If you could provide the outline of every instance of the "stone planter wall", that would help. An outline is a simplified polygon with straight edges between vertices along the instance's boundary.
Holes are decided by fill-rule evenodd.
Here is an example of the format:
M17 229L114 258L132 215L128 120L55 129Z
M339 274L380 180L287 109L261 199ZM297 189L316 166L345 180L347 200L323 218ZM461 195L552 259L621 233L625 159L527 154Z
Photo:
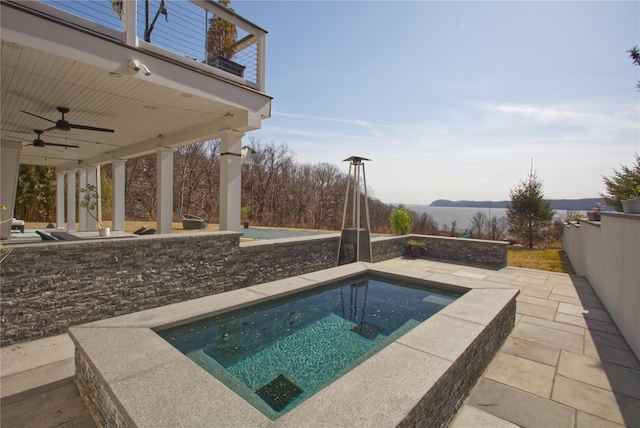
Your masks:
M129 239L77 241L16 245L8 259L0 265L1 346L32 339L63 333L71 326L276 280L336 266L339 238L337 234L254 242L240 244L240 234L232 232L153 235ZM427 256L498 267L506 266L506 244L493 242L427 236L427 252ZM375 237L372 241L373 260L377 262L405 255L409 236Z
M496 268L501 268L507 266L508 242L502 241L493 241L444 237L424 235L415 235L413 236L417 241L422 241L426 240L426 256L431 257L463 262L468 264L481 265Z

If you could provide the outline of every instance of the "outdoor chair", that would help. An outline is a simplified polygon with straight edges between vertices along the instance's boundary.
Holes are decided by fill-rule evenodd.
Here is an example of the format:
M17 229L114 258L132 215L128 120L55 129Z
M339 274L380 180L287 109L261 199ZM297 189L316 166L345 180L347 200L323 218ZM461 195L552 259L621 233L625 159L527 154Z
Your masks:
M156 230L156 229L151 228L153 229L148 229L142 232L141 235L150 235L155 234Z
M133 234L137 235L141 235L145 233L144 232L148 230L146 227L147 226L142 226L142 227L133 232Z
M35 233L39 235L42 241L57 241L58 239L48 234L42 232L38 230L36 230Z
M14 217L13 216L11 226L11 230L18 230L22 233L24 233L24 228L25 224L24 220L16 219L18 218Z
M182 217L183 229L188 230L201 229L205 229L207 226L203 218L194 215L188 214L183 214Z

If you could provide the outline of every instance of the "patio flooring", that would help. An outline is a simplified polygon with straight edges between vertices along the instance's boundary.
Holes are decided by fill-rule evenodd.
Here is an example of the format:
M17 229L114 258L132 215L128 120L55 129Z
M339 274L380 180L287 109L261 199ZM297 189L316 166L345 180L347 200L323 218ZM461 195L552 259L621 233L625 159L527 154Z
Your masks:
M435 275L441 273L502 283L520 288L521 292L517 300L517 315L514 329L479 381L451 424L450 428L485 427L548 427L568 428L640 426L640 364L586 280L579 276L510 267L494 270L429 260L397 258L380 263L398 269L412 269ZM1 373L2 407L0 424L3 428L22 427L95 427L72 382L74 372L72 343L67 334L4 347L1 351Z

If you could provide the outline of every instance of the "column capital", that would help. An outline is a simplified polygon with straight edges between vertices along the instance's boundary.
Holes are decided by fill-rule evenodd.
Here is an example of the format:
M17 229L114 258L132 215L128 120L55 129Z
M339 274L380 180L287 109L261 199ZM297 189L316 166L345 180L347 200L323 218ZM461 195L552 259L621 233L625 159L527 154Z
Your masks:
M237 137L242 138L245 134L244 132L235 130L236 129L224 129L226 130L221 130L219 133L221 137L226 137L230 138Z
M170 152L172 153L176 150L174 148L168 147L159 147L155 148L155 150L157 153L163 152L164 153Z

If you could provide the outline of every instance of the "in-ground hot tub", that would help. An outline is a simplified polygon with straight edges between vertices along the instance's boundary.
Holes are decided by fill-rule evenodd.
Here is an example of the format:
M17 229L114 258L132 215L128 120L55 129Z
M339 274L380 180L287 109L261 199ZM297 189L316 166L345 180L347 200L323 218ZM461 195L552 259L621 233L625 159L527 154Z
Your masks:
M395 426L403 425L445 426L454 415L471 388L513 327L515 318L515 298L519 290L486 281L438 274L425 281L426 273L385 269L372 264L356 263L327 270L114 318L71 328L70 333L76 344L76 377L81 394L101 424L105 426L175 427L220 426ZM159 336L156 332L214 315L367 273L419 282L463 295L306 400L275 420L266 416Z
M272 420L279 418L326 386L393 342L398 338L456 300L462 293L425 286L423 282L410 282L368 273L278 298L157 332L160 336Z

